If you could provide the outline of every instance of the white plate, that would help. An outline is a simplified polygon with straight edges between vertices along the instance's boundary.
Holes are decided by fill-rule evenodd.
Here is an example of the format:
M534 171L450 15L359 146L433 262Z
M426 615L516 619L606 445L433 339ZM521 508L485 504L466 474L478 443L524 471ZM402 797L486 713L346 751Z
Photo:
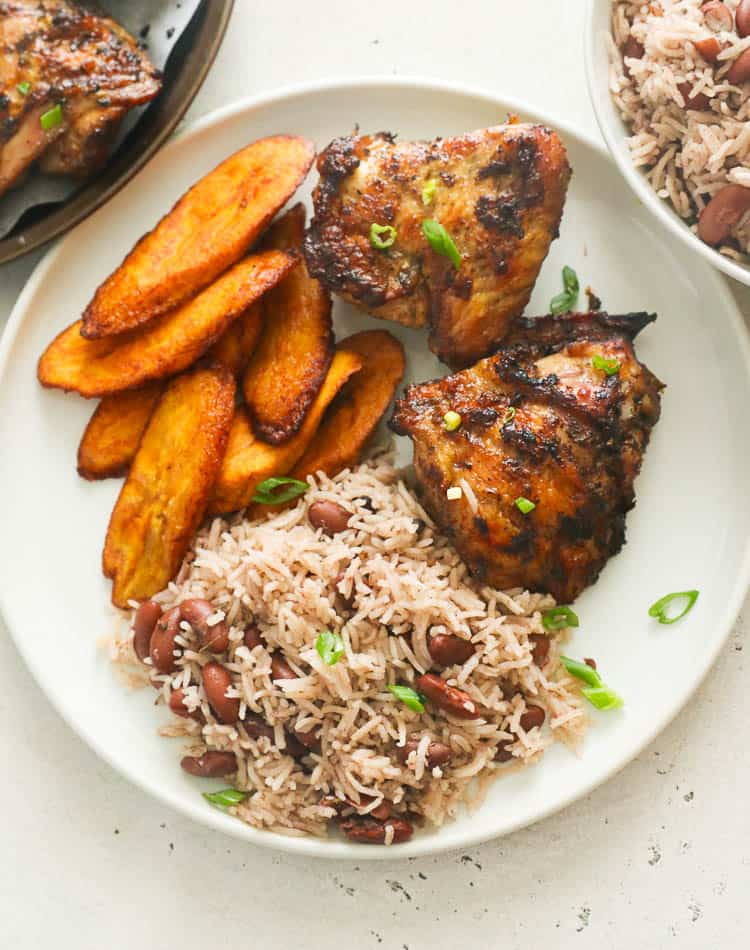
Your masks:
M613 0L587 0L584 52L588 91L601 132L622 175L640 200L666 227L676 238L726 274L750 287L750 267L730 259L702 241L690 229L674 210L669 202L658 197L642 171L633 164L627 138L630 133L611 97L609 89L609 69L607 36L610 31L610 18Z
M737 311L724 284L712 270L673 241L634 200L602 150L565 127L518 104L432 82L398 80L309 86L230 106L199 122L161 152L120 194L67 237L37 268L14 310L0 349L0 493L3 502L0 604L21 654L50 700L83 739L140 788L207 825L263 845L319 856L369 858L400 857L461 847L514 830L559 809L611 776L663 728L693 691L715 657L737 613L748 581L750 516L745 494L750 452L744 433L750 394L748 343ZM356 846L337 840L291 839L253 830L206 805L199 793L202 785L179 770L178 745L156 737L159 715L149 691L130 692L117 681L97 640L110 632L109 586L100 575L100 549L119 482L86 483L76 476L74 452L93 405L74 396L40 389L35 378L35 361L52 336L79 315L94 289L135 241L187 186L231 152L257 137L283 130L308 135L320 146L359 123L363 130L392 129L404 137L457 133L499 122L510 112L560 128L575 170L560 237L553 245L528 313L545 312L567 262L577 270L583 286L591 284L611 311L653 309L661 316L638 340L638 353L667 384L662 413L637 484L638 506L628 519L629 542L577 604L582 623L567 651L575 656L595 656L609 683L626 698L624 711L596 715L581 759L561 747L552 749L541 764L496 783L479 811L393 849ZM702 591L696 607L680 625L665 628L648 619L647 606L664 593L694 587ZM409 378L423 379L442 374L419 331L397 331L409 348ZM339 334L376 323L337 303L336 317Z

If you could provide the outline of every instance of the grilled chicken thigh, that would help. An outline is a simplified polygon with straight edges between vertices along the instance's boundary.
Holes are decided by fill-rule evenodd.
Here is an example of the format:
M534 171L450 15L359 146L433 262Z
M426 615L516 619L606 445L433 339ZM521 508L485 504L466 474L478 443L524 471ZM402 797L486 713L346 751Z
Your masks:
M427 509L448 534L475 577L498 588L521 587L550 592L561 602L570 602L598 577L607 559L618 552L625 540L625 513L634 505L634 484L653 425L659 420L661 383L636 357L631 340L656 316L643 313L616 316L595 312L520 320L498 353L465 370L440 380L410 386L397 405L391 424L395 431L413 438L415 474ZM457 412L462 420L456 431L446 431L445 413ZM461 497L450 501L446 494L451 487L462 488Z
M30 165L41 157L43 169L49 173L85 176L96 170L106 159L111 143L128 110L152 99L160 91L160 76L129 33L90 4L76 3L69 0L0 0L0 196L19 179ZM61 117L54 109L61 106Z
M512 123L430 142L396 142L388 133L335 139L318 157L320 180L314 192L314 215L304 247L309 272L329 289L374 315L413 327L430 326L430 348L451 367L463 367L494 350L526 305L551 242L557 235L570 174L565 149L557 134L543 127ZM431 248L421 228L425 219L435 219L445 228L461 256L460 266ZM370 234L372 224L396 228L395 242L384 250L372 245Z

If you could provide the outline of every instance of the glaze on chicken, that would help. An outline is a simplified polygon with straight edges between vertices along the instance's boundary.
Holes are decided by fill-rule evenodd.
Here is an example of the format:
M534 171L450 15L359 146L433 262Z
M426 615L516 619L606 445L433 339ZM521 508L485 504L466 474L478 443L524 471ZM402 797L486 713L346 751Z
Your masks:
M396 142L388 133L337 138L318 157L320 180L313 195L315 213L304 247L309 272L329 289L374 315L413 327L430 326L430 349L452 368L465 366L494 350L526 305L552 240L557 236L570 174L565 149L557 134L544 127L512 123L430 142ZM430 246L421 228L426 218L437 220L448 232L462 257L458 267ZM372 223L396 228L395 242L384 250L373 246L369 237Z
M621 549L625 539L625 515L634 504L634 483L654 424L659 420L661 382L635 357L632 338L656 316L640 313L617 316L596 312L520 320L498 353L461 372L435 381L410 386L396 406L391 428L413 439L415 475L427 509L451 540L476 578L498 588L520 587L549 592L561 602L570 602L595 581L607 560ZM446 431L444 416L449 410L459 414L462 422L454 432ZM526 499L536 507L524 514L518 507L518 499ZM447 500L450 487L462 488L461 498Z
M105 160L122 121L129 110L154 98L161 87L160 75L129 33L92 5L59 0L0 0L0 195L22 178L25 171L38 159L45 173L86 177L99 168ZM58 105L62 108L62 121L52 124L41 119Z

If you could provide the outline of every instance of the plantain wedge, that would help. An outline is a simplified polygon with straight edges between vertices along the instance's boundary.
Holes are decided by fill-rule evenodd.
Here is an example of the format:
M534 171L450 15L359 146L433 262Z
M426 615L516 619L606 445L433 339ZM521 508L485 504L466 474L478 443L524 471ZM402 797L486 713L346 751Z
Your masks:
M127 332L173 309L193 296L239 260L260 235L276 213L292 195L309 171L315 152L313 144L304 138L287 135L277 135L254 142L225 160L186 192L155 228L138 242L122 263L98 289L83 314L82 335L91 340Z

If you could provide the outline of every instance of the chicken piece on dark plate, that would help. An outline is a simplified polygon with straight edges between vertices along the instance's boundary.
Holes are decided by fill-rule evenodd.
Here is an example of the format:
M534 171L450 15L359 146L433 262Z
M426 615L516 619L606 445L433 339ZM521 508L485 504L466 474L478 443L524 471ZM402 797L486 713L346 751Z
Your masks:
M636 313L618 316L597 312L520 320L499 351L466 370L435 381L410 386L396 405L391 427L414 441L414 471L426 508L451 539L476 579L498 588L523 587L552 593L559 602L570 602L595 581L607 560L619 551L625 541L625 515L635 505L634 485L652 428L659 418L662 383L636 358L632 340L656 316Z
M161 76L128 32L104 14L95 12L94 6L65 0L0 0L0 195L21 179L30 165L39 159L45 173L84 177L96 171L106 159L119 126L129 110L154 98L161 88Z
M565 147L556 133L543 127L515 122L433 141L395 142L390 133L336 138L318 157L320 180L313 195L315 215L306 238L304 250L309 271L329 289L373 315L413 327L430 326L430 349L452 368L464 367L493 351L526 306L552 240L557 236L570 175Z

